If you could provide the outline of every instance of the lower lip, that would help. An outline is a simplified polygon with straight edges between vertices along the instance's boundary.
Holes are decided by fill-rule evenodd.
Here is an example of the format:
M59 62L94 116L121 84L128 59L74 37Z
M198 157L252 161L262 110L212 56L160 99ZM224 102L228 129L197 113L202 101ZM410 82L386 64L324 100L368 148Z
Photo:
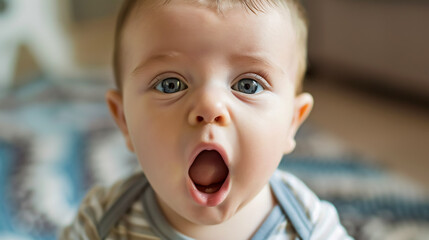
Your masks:
M188 176L187 183L189 192L195 202L200 205L208 207L213 207L217 206L223 202L226 198L229 192L230 188L230 176L228 173L228 175L220 189L217 192L213 193L205 193L198 190L191 179Z

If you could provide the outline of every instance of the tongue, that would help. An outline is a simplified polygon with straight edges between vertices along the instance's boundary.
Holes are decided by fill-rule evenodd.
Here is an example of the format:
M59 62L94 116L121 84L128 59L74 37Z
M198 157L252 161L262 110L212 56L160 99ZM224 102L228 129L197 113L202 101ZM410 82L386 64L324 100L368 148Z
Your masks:
M197 157L189 170L189 175L193 182L196 184L204 186L208 186L212 184L223 182L226 178L228 174L228 169L219 153L216 151L202 151Z

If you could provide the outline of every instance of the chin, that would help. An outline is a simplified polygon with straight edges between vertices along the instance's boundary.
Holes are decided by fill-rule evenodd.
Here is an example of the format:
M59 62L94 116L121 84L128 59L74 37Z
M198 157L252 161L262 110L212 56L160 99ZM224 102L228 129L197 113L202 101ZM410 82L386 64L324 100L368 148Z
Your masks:
M217 225L227 221L228 220L234 215L229 213L228 213L223 210L211 208L204 210L196 211L196 215L193 216L189 219L188 220L198 225Z
M220 219L213 218L207 217L208 218L201 217L195 222L194 222L195 224L200 225L217 225L222 223L228 220L230 218Z

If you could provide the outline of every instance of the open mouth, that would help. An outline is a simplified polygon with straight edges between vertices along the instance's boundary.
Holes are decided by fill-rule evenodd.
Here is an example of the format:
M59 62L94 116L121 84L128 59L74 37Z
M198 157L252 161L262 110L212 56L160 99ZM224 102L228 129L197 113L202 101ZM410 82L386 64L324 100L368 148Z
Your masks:
M225 182L229 174L229 170L224 160L219 152L215 150L204 150L198 154L191 166L188 173L191 180L195 186L198 191L205 194L212 194L217 193Z

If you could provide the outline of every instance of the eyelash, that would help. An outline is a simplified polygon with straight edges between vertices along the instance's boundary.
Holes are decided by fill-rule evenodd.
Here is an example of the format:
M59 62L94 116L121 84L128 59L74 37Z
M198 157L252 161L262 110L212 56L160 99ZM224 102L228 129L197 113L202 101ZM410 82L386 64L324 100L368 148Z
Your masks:
M269 75L268 72L264 71L258 71L260 72L256 72L255 74L260 76L261 77L266 81L269 81L266 79L269 79Z
M188 83L182 79L184 79L181 75L174 72L169 72L167 73L163 73L158 75L153 79L149 85L151 88L155 88L157 85L158 84L162 81L169 78L176 78L186 83Z
M267 79L270 79L269 76L268 72L264 71L253 71L252 73L248 74L249 78L253 79L262 85L264 88L265 89L269 88L271 86L269 80ZM234 82L234 84L240 80L248 77L240 77L238 81Z
M269 82L270 77L269 73L263 70L259 70L261 71L252 71L252 72L248 74L251 78L257 81L266 89L270 87L271 86L270 81ZM150 85L151 88L153 89L162 81L168 78L174 77L170 75L174 75L179 76L181 77L175 77L186 83L183 79L180 74L174 73L170 74L169 73L165 74L161 74L155 77ZM238 81L234 81L234 84L240 80L247 77L241 77Z

